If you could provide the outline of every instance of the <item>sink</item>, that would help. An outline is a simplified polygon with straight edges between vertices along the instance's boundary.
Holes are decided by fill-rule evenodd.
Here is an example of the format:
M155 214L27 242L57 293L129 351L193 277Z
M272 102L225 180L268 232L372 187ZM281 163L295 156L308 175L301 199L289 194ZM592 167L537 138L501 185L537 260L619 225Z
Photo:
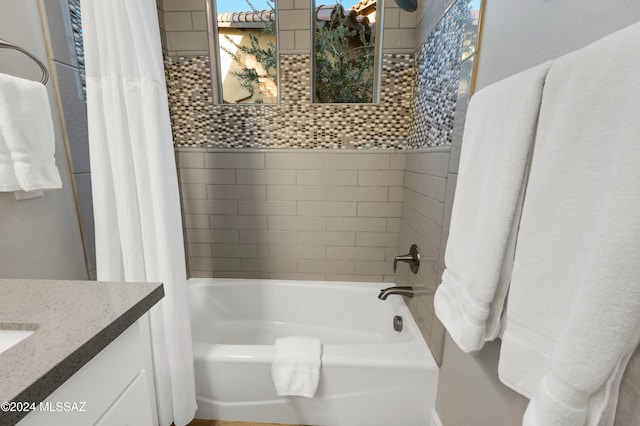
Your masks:
M31 335L35 332L31 330L0 330L0 353L5 351Z

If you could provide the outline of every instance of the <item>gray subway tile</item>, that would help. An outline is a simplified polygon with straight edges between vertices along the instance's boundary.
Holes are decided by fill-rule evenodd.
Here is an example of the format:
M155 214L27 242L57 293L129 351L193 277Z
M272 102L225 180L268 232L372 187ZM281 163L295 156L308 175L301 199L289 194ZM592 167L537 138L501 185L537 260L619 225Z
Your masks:
M180 169L181 183L186 184L194 183L213 184L236 184L236 179L235 170L205 169Z
M383 247L397 247L399 238L399 234L392 232L382 232L378 233L374 232L356 232L356 246Z
M355 282L382 282L383 277L380 275L359 275L355 274L325 274L325 281L348 282L348 283Z
M177 151L178 167L182 169L185 168L204 168L204 152L188 152L183 149Z
M349 153L337 154L332 153L328 155L327 166L328 169L335 169L358 170L362 169L369 170L385 170L389 169L390 160L389 155L385 153L367 154L360 153L356 154Z
M266 200L266 191L265 186L261 185L206 185L207 198L212 200L216 199L243 200Z
M260 201L243 200L239 201L239 213L242 215L265 215L269 216L274 215L278 215L291 216L296 214L296 201Z
M212 200L188 199L184 199L183 204L184 214L237 214L238 210L237 200Z
M335 274L354 274L354 261L334 260L298 260L298 272L317 273L325 273L328 271Z
M355 273L361 275L377 275L392 274L393 270L392 263L383 261L359 261L361 260L355 262Z
M193 31L192 19L191 11L171 11L169 12L164 12L164 26L166 31Z
M344 201L387 201L388 199L389 188L385 186L381 187L375 186L370 186L364 187L360 186L343 186L337 187L328 187L326 195L327 200Z
M207 189L205 184L181 184L180 190L183 199L207 199Z
M358 172L351 170L298 170L296 173L298 185L314 185L316 186L320 185L333 186L350 186L357 185L358 177Z
M326 217L303 216L305 217L297 216L270 216L268 219L268 225L269 229L278 230L292 230L315 231L323 231L326 227Z
M443 222L444 204L434 199L407 189L405 189L403 195L403 203L404 203L419 213L435 223L441 226Z
M325 246L321 245L271 245L269 248L269 255L271 258L294 259L325 259Z
M185 228L200 228L209 229L209 215L205 214L200 215L194 214L186 214L184 216Z
M190 268L194 270L215 271L237 271L241 270L241 264L240 259L234 258L210 258L190 257L189 262Z
M296 232L294 231L257 230L240 230L240 243L259 244L296 244Z
M246 216L242 215L208 215L210 226L213 229L267 229L267 216L254 216L250 215Z
M404 177L404 172L400 170L392 170L388 171L358 171L358 186L402 186Z
M249 258L242 258L242 270L254 272L297 272L297 264L295 260L264 258L253 259Z
M399 218L388 218L386 219L387 223L386 231L389 232L400 232L403 219Z
M356 216L357 210L357 203L353 202L323 201L297 201L297 214L301 216Z
M324 274L298 273L274 272L276 273L270 273L269 276L270 279L291 280L318 281L322 281L326 278Z
M212 244L213 256L216 257L243 258L264 258L268 257L268 245L252 244Z
M189 257L212 257L212 249L211 244L205 243L189 243L188 246Z
M201 10L205 10L205 0L163 0L163 9L165 12L172 11L186 11Z
M355 245L356 239L354 232L340 231L342 232L320 231L297 231L297 243L301 245L321 245L344 246L351 246Z
M448 172L449 162L449 152L434 152L430 153L413 153L406 157L406 169L407 171L438 176L446 178Z
M241 152L235 153L206 153L204 156L205 168L238 169L265 169L265 163L264 154L260 153L245 153Z
M327 189L323 186L269 186L267 189L267 199L272 200L280 200L284 201L289 200L303 201L324 200L327 198Z
M326 255L327 259L338 260L356 260L379 261L384 261L385 257L384 248L378 247L356 247L334 246L328 246L326 249Z
M381 232L386 230L386 219L384 218L346 217L327 217L327 231L364 231Z
M321 170L326 168L327 162L327 155L323 153L305 152L307 153L266 153L266 165L268 169L306 169Z
M398 202L358 202L357 215L364 217L401 217L402 213L402 203Z
M237 230L226 230L204 229L187 229L187 241L191 243L238 243L239 239L239 235Z
M295 185L296 181L296 172L293 170L236 170L238 184L261 185Z

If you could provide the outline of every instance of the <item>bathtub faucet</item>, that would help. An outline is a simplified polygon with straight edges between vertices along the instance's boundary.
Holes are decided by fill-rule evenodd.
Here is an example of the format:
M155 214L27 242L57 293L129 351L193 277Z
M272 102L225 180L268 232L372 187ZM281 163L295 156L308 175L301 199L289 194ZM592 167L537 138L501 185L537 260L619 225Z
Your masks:
M384 289L381 289L378 298L381 300L386 300L389 295L399 295L407 297L412 298L416 295L421 294L433 293L433 290L426 288L421 288L415 289L410 286L395 286Z

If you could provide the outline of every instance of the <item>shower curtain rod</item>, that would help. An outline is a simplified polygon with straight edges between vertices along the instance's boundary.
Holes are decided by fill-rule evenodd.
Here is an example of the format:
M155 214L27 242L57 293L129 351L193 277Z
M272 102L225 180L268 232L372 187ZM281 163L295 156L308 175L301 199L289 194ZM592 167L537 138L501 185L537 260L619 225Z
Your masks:
M46 84L48 80L49 76L48 70L44 64L36 57L28 51L23 48L8 41L0 39L0 48L7 48L16 50L24 54L29 57L36 62L42 71L42 77L40 81L42 84Z

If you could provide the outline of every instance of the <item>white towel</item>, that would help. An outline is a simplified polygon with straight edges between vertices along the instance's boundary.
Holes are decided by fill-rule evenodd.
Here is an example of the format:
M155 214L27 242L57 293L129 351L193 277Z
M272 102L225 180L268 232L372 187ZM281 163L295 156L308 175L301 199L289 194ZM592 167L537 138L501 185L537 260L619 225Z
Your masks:
M12 191L21 190L28 191L61 188L62 184L54 159L55 139L49 100L45 86L40 83L0 73L0 191Z
M524 203L507 309L505 313L499 372L502 381L531 399L523 425L566 426L607 426L613 424L620 379L630 355L640 339L640 177L640 49L640 23L554 61L546 80L529 182Z
M446 269L434 300L436 314L458 346L466 352L480 349L485 341L494 340L499 330L499 321L510 278L516 233L519 221L528 162L534 139L543 86L550 63L546 63L496 83L475 94L470 103L466 119L459 174L445 258Z
M316 338L301 336L293 336L276 339L272 367L272 377L278 396L300 396L311 398L315 395L319 380L321 361L321 342Z

